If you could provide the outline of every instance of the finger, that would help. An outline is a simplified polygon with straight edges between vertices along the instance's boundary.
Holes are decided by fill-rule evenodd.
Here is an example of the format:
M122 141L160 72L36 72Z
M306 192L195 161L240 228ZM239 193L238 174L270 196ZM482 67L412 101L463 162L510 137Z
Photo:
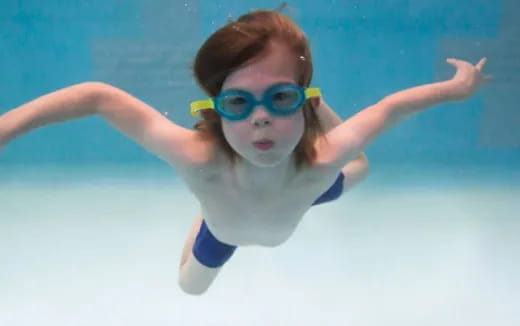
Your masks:
M450 58L446 59L447 62L451 64L455 64L459 61L457 59L453 58Z
M453 66L458 67L459 63L460 65L460 60L452 58L449 58L445 61L448 63Z
M483 82L488 82L494 79L493 78L491 75L485 75L487 76L483 76L482 79Z
M482 71L482 70L485 65L487 61L487 57L484 57L477 63L476 68L477 69L480 71Z

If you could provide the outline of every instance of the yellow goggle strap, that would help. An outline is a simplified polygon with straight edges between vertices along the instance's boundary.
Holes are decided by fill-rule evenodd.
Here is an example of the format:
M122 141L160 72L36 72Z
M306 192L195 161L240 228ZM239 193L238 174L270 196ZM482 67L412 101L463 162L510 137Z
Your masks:
M190 111L192 116L199 116L199 111L207 109L213 109L215 108L214 103L212 99L208 99L206 100L201 100L192 102L190 106Z
M320 88L314 87L316 88L308 88L305 90L305 94L306 98L307 99L315 97L320 97L322 96Z

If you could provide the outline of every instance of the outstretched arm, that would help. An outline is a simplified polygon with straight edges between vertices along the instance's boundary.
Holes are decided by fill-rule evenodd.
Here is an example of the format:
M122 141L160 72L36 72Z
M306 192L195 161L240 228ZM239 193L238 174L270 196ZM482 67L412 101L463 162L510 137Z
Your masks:
M491 77L484 77L481 72L486 62L486 57L475 66L467 62L454 59L448 59L448 63L452 64L457 70L454 76L451 80L419 86L395 93L385 98L376 104L361 111L331 131L327 135L327 145L322 152L322 159L340 164L353 160L380 134L397 123L414 114L425 110L433 106L446 102L463 100L472 96L483 82L488 81Z
M15 138L36 128L50 124L79 118L95 114L97 98L96 87L96 83L85 83L72 86L40 97L16 108L9 111L0 116L0 146L8 143Z
M117 129L156 155L172 163L184 159L180 157L186 153L185 147L195 139L195 132L176 125L154 109L131 95L115 87L100 82L88 82L61 89L38 98L10 111L0 116L0 146L4 145L16 137L28 132L33 129L47 125L98 114L104 118Z

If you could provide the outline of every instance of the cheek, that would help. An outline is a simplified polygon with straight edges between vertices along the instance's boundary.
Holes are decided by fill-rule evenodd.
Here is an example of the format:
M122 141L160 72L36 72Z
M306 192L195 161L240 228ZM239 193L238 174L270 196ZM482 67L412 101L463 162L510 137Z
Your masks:
M246 143L249 141L250 136L251 132L251 128L246 121L242 122L228 123L223 123L222 127L224 135L229 143L233 145L237 144Z
M275 118L271 127L271 132L277 140L290 143L297 143L303 134L304 130L304 118L303 113L299 113L287 118ZM228 142L233 146L239 146L243 144L249 144L257 132L251 126L251 122L247 120L246 121L230 123L224 122L222 126L223 132Z
M297 141L303 135L304 127L304 119L303 114L298 114L287 119L282 119L278 121L275 125L276 130L279 135L287 139L295 139L296 137Z

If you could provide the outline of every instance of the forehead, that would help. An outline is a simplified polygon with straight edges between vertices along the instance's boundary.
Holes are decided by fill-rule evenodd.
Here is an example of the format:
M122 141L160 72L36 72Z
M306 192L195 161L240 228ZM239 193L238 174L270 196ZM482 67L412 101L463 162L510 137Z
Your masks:
M262 91L272 84L285 82L292 83L296 83L296 63L298 58L290 50L283 46L274 44L269 47L266 52L249 64L231 73L226 79L223 85L223 90L231 88L236 88L247 89L253 91Z

